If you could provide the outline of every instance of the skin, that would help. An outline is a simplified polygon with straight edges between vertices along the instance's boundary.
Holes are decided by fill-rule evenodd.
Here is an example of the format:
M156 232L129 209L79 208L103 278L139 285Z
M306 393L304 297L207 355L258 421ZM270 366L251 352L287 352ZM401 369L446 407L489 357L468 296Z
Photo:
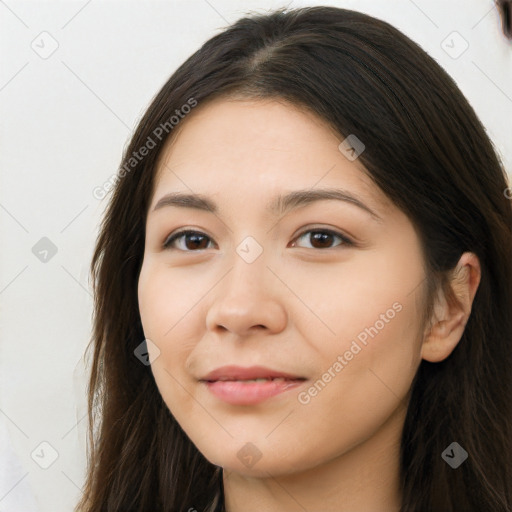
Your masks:
M398 482L399 445L410 386L421 360L440 361L448 356L461 338L481 276L477 257L470 253L462 255L454 284L461 304L449 307L440 295L432 328L420 325L425 286L424 262L419 237L409 219L370 181L358 159L351 161L337 148L343 138L315 115L280 100L216 100L199 106L179 124L160 159L147 220L145 253L139 280L138 295L142 323L149 346L152 372L163 399L190 439L211 463L222 466L227 512L256 511L390 512L399 510L401 497ZM230 405L216 398L198 379L225 364L260 365L306 377L307 383L255 405ZM376 220L364 210L348 202L322 199L278 217L265 210L266 202L281 192L329 187L350 191L381 218ZM356 353L307 404L298 399L344 354L364 329L374 325L391 309L395 314ZM217 213L176 207L152 208L164 194L177 191L207 194L220 206ZM173 250L161 247L169 235L187 227L206 234L197 246L188 236L175 241ZM250 264L237 253L236 248L250 235L264 251ZM321 246L309 230L331 229L352 239L357 245L346 245L335 235ZM251 466L236 455L240 449L262 457Z

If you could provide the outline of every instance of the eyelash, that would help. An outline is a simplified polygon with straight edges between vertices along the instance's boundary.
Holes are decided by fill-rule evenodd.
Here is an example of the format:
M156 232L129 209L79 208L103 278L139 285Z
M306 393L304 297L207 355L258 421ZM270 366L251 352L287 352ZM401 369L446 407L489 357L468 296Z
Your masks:
M323 233L338 237L342 240L342 243L337 246L316 250L322 250L324 251L338 247L355 246L355 242L339 232L328 229L314 228L301 232L295 239L295 240L299 239L308 233ZM171 247L171 244L176 240L188 234L192 234L205 236L211 240L206 234L199 231L186 229L188 230L179 231L169 236L163 244L163 249L168 250L180 250L183 252L199 252L206 249L192 250L184 250Z

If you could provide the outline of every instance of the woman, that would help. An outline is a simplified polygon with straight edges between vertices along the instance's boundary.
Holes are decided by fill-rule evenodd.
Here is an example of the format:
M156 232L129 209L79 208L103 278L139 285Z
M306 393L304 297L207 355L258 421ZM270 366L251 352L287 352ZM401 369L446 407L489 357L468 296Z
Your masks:
M244 18L205 43L165 83L140 122L123 159L92 262L95 291L94 354L89 392L90 464L83 498L77 511L212 511L295 510L417 512L512 511L512 417L511 400L512 214L505 171L475 113L447 73L416 44L387 23L357 12L329 7L311 7Z

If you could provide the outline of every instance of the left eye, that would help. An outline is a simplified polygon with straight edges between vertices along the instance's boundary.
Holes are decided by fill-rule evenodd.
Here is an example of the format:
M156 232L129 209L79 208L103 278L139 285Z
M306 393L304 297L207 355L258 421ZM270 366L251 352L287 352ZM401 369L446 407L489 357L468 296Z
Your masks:
M314 229L303 232L294 240L298 240L310 235L309 239L316 245L308 248L319 249L329 249L332 242L333 238L338 238L342 241L339 245L351 246L355 244L347 237L335 231L324 229ZM202 232L190 230L185 230L176 233L167 238L163 245L164 249L173 250L177 248L173 246L175 241L180 240L185 240L187 236L189 242L185 241L185 249L178 249L187 252L197 252L192 249L206 249L204 241L212 239Z
M319 246L314 246L311 248L326 248L328 249L332 247L326 247L326 245L329 245L333 238L339 238L343 242L337 245L344 245L349 246L354 245L352 241L347 237L337 232L331 230L321 229L315 229L306 231L297 237L297 239L303 238L309 235L309 240L312 240L314 244L319 244Z

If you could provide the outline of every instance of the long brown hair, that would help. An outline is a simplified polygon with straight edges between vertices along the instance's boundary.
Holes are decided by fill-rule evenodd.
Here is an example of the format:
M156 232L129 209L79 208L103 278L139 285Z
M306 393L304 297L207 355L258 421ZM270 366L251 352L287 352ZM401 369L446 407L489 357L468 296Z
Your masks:
M401 443L400 476L403 498L401 512L511 512L512 504L512 212L506 172L478 117L451 77L414 42L386 22L352 10L318 6L247 16L210 39L178 68L154 98L137 127L121 163L118 179L103 219L91 265L94 293L93 359L88 394L89 411L88 468L83 497L76 509L85 512L223 510L222 468L212 465L195 447L165 405L155 383L150 366L143 365L133 352L145 340L138 309L137 286L144 253L146 215L153 188L157 161L163 146L173 134L172 116L178 124L194 102L200 105L216 97L280 98L309 109L335 127L341 140L353 133L367 146L359 158L372 179L418 228L427 269L425 319L430 318L434 296L439 288L455 301L446 278L464 251L474 252L480 260L482 276L460 344L445 361L434 363L422 361L413 382ZM454 440L466 450L469 458L455 470L441 456ZM141 158L141 147L149 148Z

